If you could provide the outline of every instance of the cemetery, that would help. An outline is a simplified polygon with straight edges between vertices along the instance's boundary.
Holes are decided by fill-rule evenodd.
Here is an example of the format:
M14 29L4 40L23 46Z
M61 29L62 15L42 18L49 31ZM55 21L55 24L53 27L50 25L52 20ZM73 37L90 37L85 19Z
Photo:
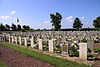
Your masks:
M31 56L32 56L36 58L52 64L58 67L65 67L62 65L60 66L60 61L49 59L49 61L45 59L41 58L38 57L42 57L42 54L48 54L50 55L46 55L45 58L49 56L55 56L52 58L56 58L58 57L72 61L72 64L74 64L73 60L74 61L76 61L78 63L83 63L87 65L92 66L94 65L95 59L97 59L97 56L100 55L100 31L36 31L32 32L18 32L8 33L4 33L0 34L0 42L1 40L0 44L10 44L5 46L11 47L9 45L13 44L12 45L15 47L12 47L14 49L22 52L23 54L24 52L25 51L27 52L24 54L28 54L26 55L30 56L30 54L26 51L28 51L27 49L33 50L35 51L39 51L40 52L40 56L36 56L37 55L39 54L34 53L34 51L33 54L32 53ZM58 66L55 62L55 64L53 64L55 61L59 63L59 64ZM62 62L62 64L64 64L65 65L67 64ZM20 47L17 49L18 45ZM83 64L82 66L78 66L80 67L84 66ZM35 56L32 55L34 54L36 54ZM19 49L21 47L23 48ZM24 51L22 51L23 49ZM77 63L76 66L77 67Z
M0 0L0 67L100 67L100 0Z

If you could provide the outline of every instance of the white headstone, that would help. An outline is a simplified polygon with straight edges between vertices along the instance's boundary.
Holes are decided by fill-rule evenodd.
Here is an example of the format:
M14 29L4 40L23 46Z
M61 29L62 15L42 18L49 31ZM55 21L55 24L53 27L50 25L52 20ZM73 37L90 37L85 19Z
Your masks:
M22 45L22 39L19 35L19 44Z
M34 38L32 36L31 41L31 46L33 49L34 45Z
M12 40L12 43L14 43L14 38L15 37L11 36Z
M41 50L42 52L43 48L42 39L39 39L39 50Z
M17 42L17 37L15 37L15 42L17 45L18 40Z
M54 52L54 48L53 39L51 40L49 40L49 52L53 53Z
M27 38L25 36L24 41L25 47L27 47Z
M87 59L87 43L79 43L79 55L80 59L88 60Z
M11 38L9 34L9 42L11 42Z

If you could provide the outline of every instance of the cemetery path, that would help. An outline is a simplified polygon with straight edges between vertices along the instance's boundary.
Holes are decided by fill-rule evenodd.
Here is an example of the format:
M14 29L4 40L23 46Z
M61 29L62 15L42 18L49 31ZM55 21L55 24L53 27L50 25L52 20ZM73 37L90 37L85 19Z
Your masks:
M55 67L45 62L32 58L25 55L17 51L11 49L4 46L0 45L0 60L6 63L7 65L7 67Z

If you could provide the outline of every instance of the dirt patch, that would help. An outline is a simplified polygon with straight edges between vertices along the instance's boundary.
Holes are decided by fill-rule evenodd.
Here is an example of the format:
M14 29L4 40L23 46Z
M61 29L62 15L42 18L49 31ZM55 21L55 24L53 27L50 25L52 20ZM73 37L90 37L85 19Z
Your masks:
M55 66L51 65L48 63L35 59L27 56L17 51L11 49L4 46L0 45L0 60L6 63L8 67L53 67Z

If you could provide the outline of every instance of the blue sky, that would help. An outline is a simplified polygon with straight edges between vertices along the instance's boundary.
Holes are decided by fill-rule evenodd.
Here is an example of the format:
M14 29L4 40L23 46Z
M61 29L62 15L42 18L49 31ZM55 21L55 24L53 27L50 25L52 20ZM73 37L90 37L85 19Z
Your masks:
M63 18L61 24L62 24L62 28L72 28L73 22L73 21L76 17L80 18L81 22L84 24L83 27L93 27L92 22L93 24L93 19L94 19L99 16L100 16L100 0L0 0L0 23L9 24L11 25L13 23L18 24L25 25L23 24L28 25L32 26L31 27L31 28L38 29L38 28L42 29L46 28L48 29L52 28L50 21L50 13L54 13L59 12L62 16ZM16 21L17 16L19 18L20 22L18 23Z

